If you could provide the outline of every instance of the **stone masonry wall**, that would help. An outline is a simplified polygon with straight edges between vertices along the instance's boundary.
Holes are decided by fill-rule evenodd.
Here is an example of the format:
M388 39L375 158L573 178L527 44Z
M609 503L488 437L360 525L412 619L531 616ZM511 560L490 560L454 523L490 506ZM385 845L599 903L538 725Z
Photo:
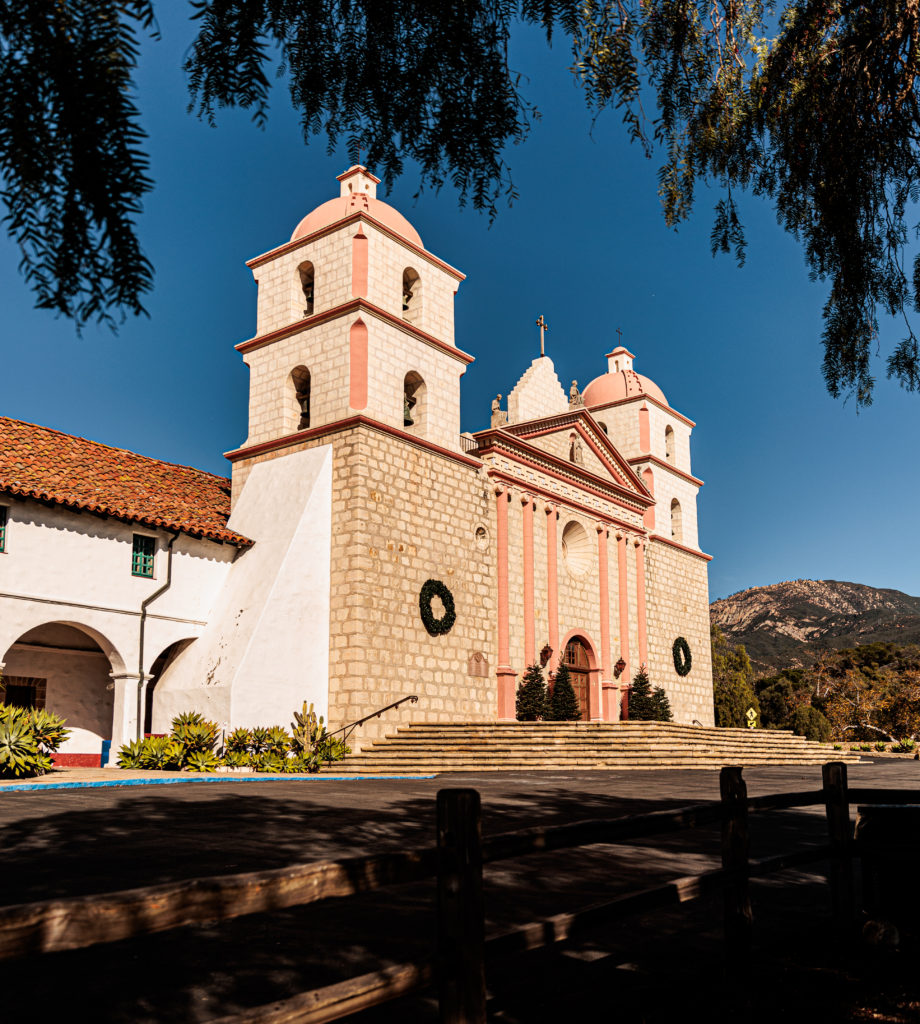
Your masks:
M714 725L711 658L708 606L708 564L705 560L653 539L647 547L647 598L649 649L649 676L653 685L663 687L668 694L675 721L689 723L696 719L704 725ZM673 663L672 646L677 636L683 636L691 647L692 667L687 677L678 676Z
M253 463L332 441L333 451L329 721L333 730L404 696L418 693L418 705L406 704L363 726L349 742L354 750L410 721L491 721L498 714L495 674L496 570L494 552L494 496L478 469L363 426L238 463L241 480ZM418 604L420 587L429 578L442 580L453 594L457 616L455 627L445 636L430 637L421 621ZM471 675L471 665L481 665L484 656L488 675Z

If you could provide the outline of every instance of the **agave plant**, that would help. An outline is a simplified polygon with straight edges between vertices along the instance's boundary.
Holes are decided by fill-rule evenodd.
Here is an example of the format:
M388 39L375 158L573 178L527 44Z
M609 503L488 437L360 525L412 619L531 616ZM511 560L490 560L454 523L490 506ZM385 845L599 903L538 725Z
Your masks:
M145 741L141 740L134 740L123 746L119 749L116 762L118 767L124 769L138 769L144 766L141 762Z
M206 751L194 750L186 754L184 769L190 772L215 772L221 765L221 759L211 750Z
M252 735L249 729L242 728L236 728L228 736L226 742L226 748L228 752L245 754L249 751L252 745Z
M58 750L60 746L70 735L70 731L64 728L65 723L64 719L44 709L33 709L28 712L28 721L37 743L44 753L49 753Z
M183 747L185 751L189 753L193 751L202 752L213 751L218 737L218 727L216 723L206 721L202 719L200 722L179 722L175 719L170 739Z
M0 722L0 777L10 777L17 778L43 774L53 767L51 758L40 750L26 716L14 715Z
M326 736L317 744L316 753L317 758L321 761L340 761L351 751L342 739Z
M184 759L184 752L182 747L168 736L155 736L143 740L140 756L140 767L152 770L168 770L182 768Z
M28 714L26 710L17 706L0 704L0 723L23 718Z
M188 711L180 714L173 718L170 728L174 731L177 727L187 725L202 725L205 721L204 717L201 713L194 711Z
M298 754L286 759L284 767L285 773L290 774L313 774L319 771L321 763L315 755L307 754Z
M276 754L283 758L289 749L291 749L292 738L284 728L279 726L273 726L268 730L267 751L270 753Z
M264 753L269 749L270 735L270 729L263 727L256 727L251 730L251 749L253 754L259 755Z
M250 762L254 771L262 773L273 774L280 774L284 772L285 768L285 759L277 754L270 752L266 752L259 755L252 757Z
M235 768L244 767L249 764L249 755L247 751L243 750L228 750L224 757L224 762L228 767Z

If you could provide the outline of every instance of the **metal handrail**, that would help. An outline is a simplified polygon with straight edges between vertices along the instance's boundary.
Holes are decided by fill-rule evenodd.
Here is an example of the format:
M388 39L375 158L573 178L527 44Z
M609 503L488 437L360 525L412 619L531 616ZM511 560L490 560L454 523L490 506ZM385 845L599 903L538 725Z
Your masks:
M417 695L408 695L382 708L331 733L327 733L327 738L331 738L343 733L342 742L345 743L353 731L359 726L371 719L376 717L378 718L385 712L395 708L406 702L417 703L419 699Z

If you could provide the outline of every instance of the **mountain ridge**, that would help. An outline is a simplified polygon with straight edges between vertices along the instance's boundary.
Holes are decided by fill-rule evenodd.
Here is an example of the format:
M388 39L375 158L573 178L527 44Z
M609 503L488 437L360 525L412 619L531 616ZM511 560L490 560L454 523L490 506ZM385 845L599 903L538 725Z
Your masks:
M877 588L845 581L799 579L750 588L710 603L710 618L732 644L744 644L756 672L762 676L785 669L812 665L824 652L871 643L920 644L920 599L891 588Z

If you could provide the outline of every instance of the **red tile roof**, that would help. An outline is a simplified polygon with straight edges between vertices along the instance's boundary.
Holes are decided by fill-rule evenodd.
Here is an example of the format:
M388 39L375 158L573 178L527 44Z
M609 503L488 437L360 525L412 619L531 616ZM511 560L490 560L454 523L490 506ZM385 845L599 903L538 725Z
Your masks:
M193 468L161 461L22 421L0 417L0 492L50 502L77 509L243 547L251 546L251 540L226 528L230 512L230 480Z

